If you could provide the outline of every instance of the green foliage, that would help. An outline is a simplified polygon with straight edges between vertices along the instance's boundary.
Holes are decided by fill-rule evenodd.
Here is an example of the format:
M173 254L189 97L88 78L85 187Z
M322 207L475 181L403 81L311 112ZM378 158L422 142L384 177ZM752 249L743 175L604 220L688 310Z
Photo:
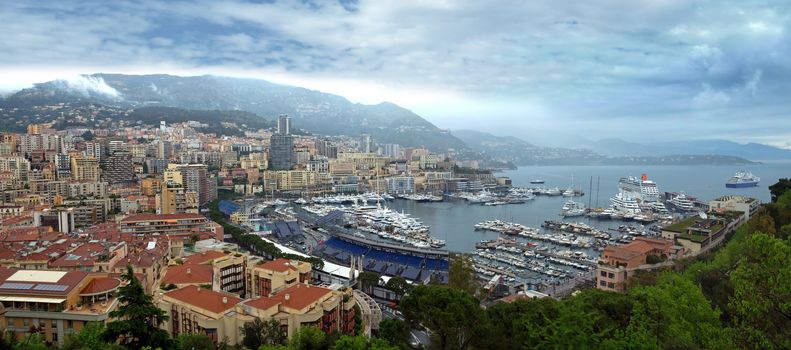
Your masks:
M48 350L51 348L46 345L44 338L41 334L37 333L32 333L21 340L14 345L14 350Z
M360 285L360 290L370 293L371 287L379 285L381 277L378 273L365 271L360 273L357 278Z
M777 202L779 197L788 192L791 191L791 178L784 178L786 179L781 179L776 183L770 186L769 187L772 202Z
M629 292L634 301L632 315L627 331L644 338L644 331L654 335L662 348L690 349L697 348L723 348L722 338L723 334L718 311L711 308L710 304L701 291L693 282L675 273L666 273L661 276L656 287L638 287Z
M774 235L776 232L775 222L773 217L765 210L762 210L752 217L747 223L747 231L749 235L759 232Z
M86 131L80 136L86 141L92 141L94 140L94 136L92 132L89 130L87 131Z
M386 288L394 292L399 295L403 295L407 293L411 289L411 285L403 278L399 276L391 277L385 285L385 289Z
M315 327L303 327L293 334L288 347L291 350L315 350L328 349L329 345L326 340L326 333Z
M731 277L734 292L730 305L735 315L736 337L737 343L743 348L784 349L791 348L791 287L791 246L788 241L783 241L764 234L754 234L747 242L744 254Z
M67 335L61 348L61 350L98 350L123 349L123 348L113 343L106 342L104 338L106 327L103 323L95 322L89 322L78 332L71 333Z
M363 336L350 336L344 335L334 342L333 347L334 350L398 350L399 348L391 345L387 342L380 339L374 339L370 340Z
M135 276L131 266L127 266L127 272L120 277L129 283L119 289L118 296L119 308L111 312L109 316L116 320L108 323L105 333L105 338L110 341L119 340L121 345L131 349L139 349L146 346L172 348L171 340L166 332L158 328L163 322L168 320L167 314L153 303L152 296L146 294L140 282Z
M471 295L477 295L480 285L475 272L472 259L468 254L455 254L450 257L449 272L449 277L448 285L453 288L463 291Z
M214 342L205 334L199 333L187 333L183 334L180 334L175 340L179 350L214 350L215 346Z
M263 319L257 317L253 321L245 323L241 329L241 333L243 337L242 344L246 347L252 349L256 349L264 345L284 345L286 342L286 337L280 329L280 323L274 318L264 321Z
M441 349L466 349L472 347L479 347L485 339L488 339L488 333L490 324L487 316L481 309L477 300L469 294L464 291L445 286L416 286L401 302L401 307L404 314L413 327L421 325L432 331L432 345Z
M384 340L401 349L408 349L409 347L410 332L409 327L406 322L396 319L383 319L379 325L379 335L380 339Z

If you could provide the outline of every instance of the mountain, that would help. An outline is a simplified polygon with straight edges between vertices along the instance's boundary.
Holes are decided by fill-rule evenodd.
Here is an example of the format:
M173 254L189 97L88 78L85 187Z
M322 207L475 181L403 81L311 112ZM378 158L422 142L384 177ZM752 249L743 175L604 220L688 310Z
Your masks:
M516 137L502 137L478 131L466 130L457 130L452 133L461 139L473 150L483 152L500 161L521 165L630 165L634 164L647 165L691 165L748 164L752 162L741 157L706 153L694 154L687 152L681 152L673 154L655 155L636 154L630 155L604 155L587 148L574 149L555 147L538 147ZM600 143L617 149L626 149L640 145L632 145L624 141L613 140L606 143Z
M94 74L77 78L46 82L18 92L0 101L0 106L11 107L54 104L67 102L95 103L116 107L134 108L155 106L199 110L236 110L249 112L270 120L282 114L290 115L294 126L315 134L340 135L354 136L363 133L371 134L378 143L397 143L407 146L425 146L435 151L445 151L449 148L461 149L465 147L463 142L449 133L438 128L413 112L392 103L369 105L353 103L339 96L298 87L275 84L264 80L208 76L183 77L168 75L140 75Z
M730 141L714 139L708 140L687 140L649 143L637 143L616 139L604 139L597 141L585 143L585 147L602 154L613 156L660 156L670 154L702 154L735 156L760 161L785 160L791 159L791 151L767 145L752 143L742 144Z

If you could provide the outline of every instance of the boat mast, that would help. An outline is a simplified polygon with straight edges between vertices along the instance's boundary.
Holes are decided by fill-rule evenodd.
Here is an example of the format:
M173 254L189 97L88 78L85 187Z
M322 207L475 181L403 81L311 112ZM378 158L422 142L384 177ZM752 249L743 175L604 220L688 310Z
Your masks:
M597 209L599 206L599 202L598 204L599 199L600 181L600 176L597 176L597 188L596 201L596 205Z

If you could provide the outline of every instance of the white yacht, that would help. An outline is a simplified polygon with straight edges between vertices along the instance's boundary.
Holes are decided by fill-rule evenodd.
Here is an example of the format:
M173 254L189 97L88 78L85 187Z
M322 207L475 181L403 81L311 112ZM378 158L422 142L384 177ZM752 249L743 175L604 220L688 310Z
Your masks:
M684 211L695 211L694 204L682 191L668 202L679 210Z
M561 190L557 187L549 189L547 189L545 193L549 196L558 196L562 194Z
M612 208L617 211L627 213L639 213L640 209L639 204L636 198L632 197L621 191L615 196L610 199L612 204Z
M560 215L564 217L572 217L581 216L586 213L586 208L584 204L570 200L568 200L563 206Z

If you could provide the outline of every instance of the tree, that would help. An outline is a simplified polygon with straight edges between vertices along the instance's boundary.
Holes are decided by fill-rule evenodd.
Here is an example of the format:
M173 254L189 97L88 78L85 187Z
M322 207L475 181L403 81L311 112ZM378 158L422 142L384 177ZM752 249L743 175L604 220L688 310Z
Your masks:
M379 274L372 272L362 272L358 275L357 279L360 286L360 290L367 293L371 293L371 287L378 286L381 278Z
M205 334L199 333L185 333L180 335L175 339L179 349L184 350L214 350L215 346L214 342Z
M333 346L333 350L398 350L399 348L391 345L386 341L379 339L369 339L363 336L352 336L344 335L334 342Z
M734 290L734 295L729 306L735 316L736 340L738 345L745 348L786 349L791 348L791 277L791 246L788 241L783 241L759 232L748 239L744 253L736 269L731 275L731 280Z
M730 347L723 332L719 317L719 312L711 307L709 302L698 287L690 280L675 273L666 273L661 275L656 287L638 287L630 290L629 294L632 299L632 311L627 330L627 338L645 338L647 334L653 334L656 338L657 343L663 348L684 349L707 348L725 348Z
M476 296L480 287L480 285L475 272L472 259L468 254L456 254L451 256L449 268L448 285L453 288L463 291L471 295Z
M92 132L89 130L85 132L80 136L86 141L90 141L94 140L94 136Z
M317 350L328 349L329 347L326 341L326 333L315 327L303 327L293 334L288 347L292 350Z
M389 289L397 294L402 296L406 294L412 286L402 277L398 276L393 276L395 277L391 277L385 285L385 288Z
M128 284L119 288L118 294L119 308L110 313L110 317L117 320L108 323L105 333L105 339L112 341L120 340L120 344L130 349L139 349L146 346L168 348L173 348L168 333L158 328L162 323L168 320L167 314L153 303L152 296L146 294L140 282L135 276L131 266L127 266L127 272L121 276Z
M401 349L408 349L410 346L408 341L410 338L410 332L409 327L406 322L396 319L383 319L379 325L379 335L380 339L384 340L393 345Z
M47 350L51 349L46 345L44 338L41 334L37 333L31 333L20 341L16 343L14 349L17 350Z
M770 186L769 187L772 202L776 202L780 196L787 192L791 190L791 178L778 179L780 180L778 182Z
M775 223L773 217L765 210L763 210L749 220L746 225L748 234L751 235L757 232L765 233L771 235L776 235L776 230Z
M432 331L432 346L439 349L466 349L472 346L478 348L487 338L490 324L486 314L480 306L478 300L466 292L446 286L436 285L416 286L401 302L402 312L413 327L423 326Z
M256 349L264 345L282 345L286 343L286 337L280 329L280 323L273 318L265 321L257 316L253 321L245 323L241 329L243 338L242 343L245 347L252 349Z
M95 322L89 322L78 332L74 332L67 335L60 350L107 350L121 348L123 348L112 343L106 342L104 338L106 327L103 323Z

